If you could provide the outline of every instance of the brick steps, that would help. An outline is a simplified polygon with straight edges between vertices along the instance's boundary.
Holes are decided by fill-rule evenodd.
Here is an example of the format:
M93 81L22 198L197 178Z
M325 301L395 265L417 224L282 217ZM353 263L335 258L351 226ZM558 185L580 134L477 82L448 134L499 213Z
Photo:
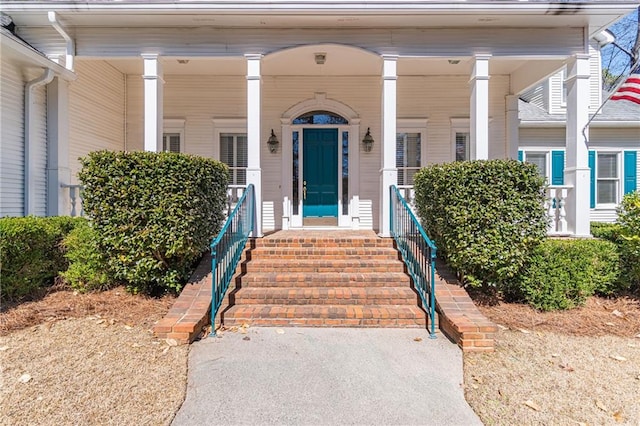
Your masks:
M247 275L241 277L240 281L242 288L260 287L315 287L321 286L329 288L334 287L350 287L352 288L369 287L405 286L408 288L410 284L410 278L404 272L381 272L377 273L351 272L329 272L320 274L311 272L296 272L285 271L281 272L253 272Z
M320 326L343 327L426 327L426 313L416 306L378 305L374 306L332 305L321 306L313 305L302 306L298 305L290 306L262 305L237 305L230 308L224 315L225 326L238 326L246 323L256 326Z
M243 267L243 272L249 273L254 272L310 272L321 273L338 271L349 272L404 272L404 264L397 260L355 259L351 258L343 259L330 258L326 257L322 259L282 259L278 261L275 259L256 259L246 263Z
M234 296L236 305L255 304L300 305L312 304L318 305L417 305L418 295L408 287L307 287L303 288L291 287L265 288L244 288Z
M225 326L248 324L264 326L391 327L426 327L426 314L419 306L419 297L411 287L411 282L392 240L379 238L372 231L350 232L279 232L271 236L252 241L247 260L241 267L242 273L236 280L236 290L229 295L230 307L223 312L222 316Z

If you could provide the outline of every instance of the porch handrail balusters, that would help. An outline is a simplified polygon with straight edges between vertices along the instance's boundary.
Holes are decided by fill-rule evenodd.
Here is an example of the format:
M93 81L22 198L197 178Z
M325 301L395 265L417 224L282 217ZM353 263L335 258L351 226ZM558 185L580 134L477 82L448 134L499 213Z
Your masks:
M435 339L435 263L437 247L429 238L426 233L397 187L394 184L391 188L390 224L391 234L395 241L410 274L421 299L424 307L428 314L430 323L430 338Z
M84 188L84 185L74 184L67 184L61 183L61 188L69 189L69 196L71 207L70 216L74 217L78 216L82 217L84 216L82 192ZM79 204L79 212L78 214L77 204Z
M232 212L228 217L218 235L211 244L212 272L211 335L215 335L215 319L231 280L235 273L239 261L249 236L253 230L255 215L255 202L254 187L251 183L243 193Z

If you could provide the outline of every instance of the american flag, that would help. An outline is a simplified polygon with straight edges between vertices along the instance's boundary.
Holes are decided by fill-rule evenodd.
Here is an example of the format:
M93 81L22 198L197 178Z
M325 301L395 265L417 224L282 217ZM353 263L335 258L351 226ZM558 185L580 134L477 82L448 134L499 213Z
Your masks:
M610 99L613 100L625 100L640 104L640 66L638 66L630 74L624 82Z

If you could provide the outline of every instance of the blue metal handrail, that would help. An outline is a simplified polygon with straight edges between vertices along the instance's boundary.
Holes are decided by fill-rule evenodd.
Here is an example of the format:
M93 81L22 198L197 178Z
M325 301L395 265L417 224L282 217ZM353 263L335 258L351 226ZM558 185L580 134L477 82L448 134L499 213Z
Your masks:
M395 241L415 285L416 289L429 316L430 328L430 338L436 338L435 331L435 272L436 246L429 238L407 203L394 184L391 188L391 201L390 222L391 234Z
M237 266L250 234L254 230L255 212L255 190L252 183L246 189L236 205L233 211L228 217L224 225L218 235L211 244L212 272L211 335L215 335L215 319L231 280L235 273Z

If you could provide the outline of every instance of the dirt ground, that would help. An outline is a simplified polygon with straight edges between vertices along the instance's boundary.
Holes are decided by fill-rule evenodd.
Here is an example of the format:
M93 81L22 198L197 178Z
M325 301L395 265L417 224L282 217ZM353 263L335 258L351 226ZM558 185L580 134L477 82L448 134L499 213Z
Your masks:
M563 424L588 425L640 425L640 301L632 298L607 299L591 298L584 308L560 312L543 313L522 305L503 303L491 306L479 306L480 310L500 326L494 353L464 355L465 392L467 400L486 425L510 425L515 424L538 425Z
M153 337L148 328L165 314L174 298L153 299L128 294L121 287L107 292L82 295L66 290L52 292L41 299L12 307L3 307L0 318L0 404L2 408L1 425L94 425L98 424L137 425L168 425L185 398L188 347L170 345Z

